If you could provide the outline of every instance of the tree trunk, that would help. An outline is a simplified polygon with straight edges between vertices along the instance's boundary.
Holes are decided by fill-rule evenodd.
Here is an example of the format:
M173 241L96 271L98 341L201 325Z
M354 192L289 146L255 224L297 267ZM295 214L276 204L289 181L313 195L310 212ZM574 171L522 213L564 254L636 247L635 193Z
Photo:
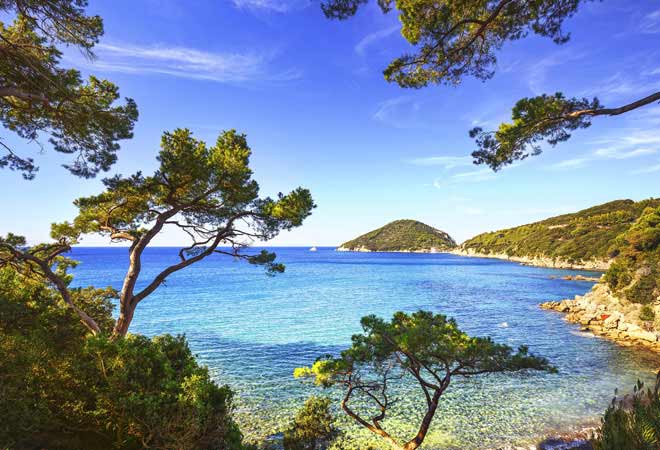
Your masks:
M435 414L440 398L442 394L442 390L436 390L429 405L426 413L423 419L418 432L417 435L403 446L403 450L415 450L422 445Z
M113 330L112 335L114 339L124 337L127 333L130 325L132 321L135 309L135 306L128 304L121 307L119 316L116 322Z

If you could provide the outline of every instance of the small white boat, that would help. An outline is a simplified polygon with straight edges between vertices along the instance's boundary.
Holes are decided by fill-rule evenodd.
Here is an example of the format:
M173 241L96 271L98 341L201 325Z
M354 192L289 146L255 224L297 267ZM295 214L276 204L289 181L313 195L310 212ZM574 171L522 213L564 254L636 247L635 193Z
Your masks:
M314 247L312 247L308 250L312 252L318 251L317 250L317 249L314 245Z

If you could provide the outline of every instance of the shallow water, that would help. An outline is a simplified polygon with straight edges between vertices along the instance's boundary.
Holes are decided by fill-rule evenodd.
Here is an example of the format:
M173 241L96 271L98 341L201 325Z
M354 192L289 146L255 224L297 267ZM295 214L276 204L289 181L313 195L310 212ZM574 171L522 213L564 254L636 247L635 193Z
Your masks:
M443 254L370 253L335 252L333 248L319 248L316 253L300 248L277 248L278 259L286 264L287 272L270 278L261 269L219 255L170 277L158 291L139 305L131 330L149 335L185 333L200 361L208 366L217 382L230 385L239 393L237 417L249 440L257 440L280 431L307 396L325 392L291 378L294 367L311 364L318 355L340 352L349 342L352 334L360 331L359 318L370 313L388 317L397 310L410 311L425 309L455 317L462 329L473 335L487 335L512 346L527 344L532 352L547 357L559 370L559 374L498 375L453 381L444 397L424 449L478 449L530 443L549 432L597 420L617 388L629 390L637 379L651 380L658 365L655 357L639 350L619 347L608 341L579 332L579 327L564 321L559 313L540 310L539 302L567 298L588 291L592 283L550 278L583 272L529 267L492 259L468 258ZM120 287L127 260L126 248L75 248L71 256L83 262L75 271L75 284ZM401 402L386 426L407 436L420 396L410 384L400 388ZM176 261L176 248L155 248L147 250L143 263L142 283L169 263ZM357 431L358 447L370 436Z

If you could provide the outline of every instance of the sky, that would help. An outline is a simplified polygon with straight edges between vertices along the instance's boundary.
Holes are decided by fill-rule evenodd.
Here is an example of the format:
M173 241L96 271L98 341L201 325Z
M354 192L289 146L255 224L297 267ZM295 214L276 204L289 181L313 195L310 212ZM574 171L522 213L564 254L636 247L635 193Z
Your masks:
M334 246L395 219L416 219L443 230L459 242L485 231L519 225L621 198L641 199L660 196L660 105L653 105L616 117L597 117L589 129L576 131L571 140L499 172L473 165L469 155L476 148L467 131L476 124L490 130L509 118L512 105L522 97L562 91L569 96L597 96L606 107L620 106L660 90L660 3L656 0L611 0L584 4L575 16L564 23L572 38L564 45L555 45L550 39L534 36L507 44L499 51L495 77L487 82L467 78L458 87L432 86L414 91L386 82L381 73L389 61L411 49L401 35L396 10L384 15L372 1L348 21L330 21L323 16L318 3L301 0L90 0L89 12L103 16L106 33L95 50L97 58L92 62L73 49L66 50L63 64L118 83L122 95L136 99L140 113L133 140L122 141L118 162L107 175L154 171L161 133L179 127L191 128L196 137L212 143L221 131L234 128L246 134L253 152L251 164L264 196L303 186L310 189L318 206L302 227L280 235L269 244L283 246ZM30 242L48 241L50 223L75 218L74 198L101 192L101 181L77 179L59 166L68 161L65 156L17 139L4 129L0 134L24 155L35 155L41 168L35 181L24 181L17 172L0 171L0 235L11 231L27 236ZM154 244L175 246L186 241L179 233L165 232ZM107 237L89 236L83 245L108 245Z

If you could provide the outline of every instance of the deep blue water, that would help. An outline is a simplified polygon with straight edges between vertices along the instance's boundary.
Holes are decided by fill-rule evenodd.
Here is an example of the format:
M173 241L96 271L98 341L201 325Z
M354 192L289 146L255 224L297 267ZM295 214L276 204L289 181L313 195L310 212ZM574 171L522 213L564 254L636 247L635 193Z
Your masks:
M270 278L262 269L222 256L211 257L168 278L167 283L139 305L130 331L148 335L185 333L200 361L208 366L217 382L229 384L239 393L237 417L250 440L277 432L310 393L323 393L292 378L293 368L310 364L321 354L338 352L348 344L352 334L360 331L359 318L372 313L388 318L395 310L412 311L423 308L455 317L463 330L475 335L489 335L500 342L515 346L526 343L532 351L548 358L559 370L559 374L498 375L453 382L445 396L425 448L485 448L528 443L553 430L570 428L596 419L602 413L616 388L629 389L637 379L650 380L658 362L650 355L579 332L579 326L566 323L558 313L539 310L539 302L572 297L590 290L590 283L550 278L580 272L529 267L492 259L468 258L443 254L369 253L334 252L334 248L321 248L315 253L302 248L277 248L278 259L287 265L286 273ZM120 287L126 269L127 248L85 248L75 248L71 256L83 262L75 270L75 284ZM141 280L143 284L169 263L176 262L176 248L151 248L144 255ZM418 400L412 385L401 389L402 401L388 426L406 434ZM357 432L358 439L367 439L367 434Z

